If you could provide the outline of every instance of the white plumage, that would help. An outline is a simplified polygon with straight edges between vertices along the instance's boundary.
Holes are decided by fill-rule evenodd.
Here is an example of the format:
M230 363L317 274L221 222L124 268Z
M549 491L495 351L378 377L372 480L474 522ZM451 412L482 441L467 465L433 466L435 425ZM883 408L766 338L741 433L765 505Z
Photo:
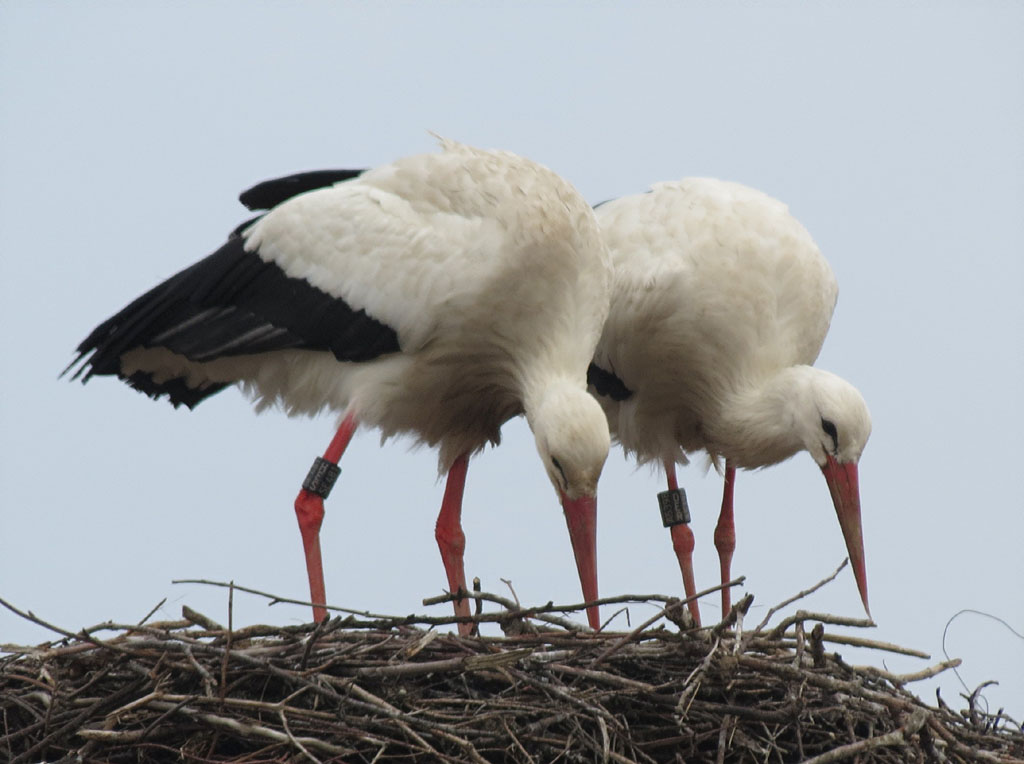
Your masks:
M726 461L727 489L717 541L721 550L731 542L731 482L734 468L757 468L777 463L806 449L825 473L833 492L864 602L867 607L856 466L871 430L869 412L859 392L842 378L812 367L828 330L837 295L836 279L811 237L781 202L740 184L695 178L655 185L650 192L601 204L596 212L613 260L613 304L594 358L595 367L619 379L624 389L599 396L616 439L639 460L663 462L673 484L675 463L687 463L685 454L701 450ZM727 575L731 548L723 552L723 576Z
M290 414L337 410L346 416L326 461L337 462L358 422L379 428L384 436L405 433L439 449L439 469L456 473L437 526L446 568L458 557L458 572L449 569L450 584L462 586L460 510L466 459L489 442L498 443L502 423L525 412L546 471L563 500L572 530L573 506L590 516L572 537L587 597L596 597L596 576L593 546L593 519L597 482L611 441L601 409L586 392L586 371L609 305L610 263L592 211L576 191L550 170L509 153L480 150L444 140L442 153L410 157L367 172L328 171L350 179L288 196L253 223L241 227L223 249L155 289L98 328L78 349L86 359L87 374L115 374L151 395L192 405L228 384L239 382L261 407L280 403ZM323 601L315 583L322 496L300 496L296 506L306 542L314 603ZM295 180L309 187L312 174L267 182L276 193Z
M302 280L395 330L402 351L366 362L340 364L331 352L300 350L225 357L202 363L164 353L155 363L152 349L133 350L123 360L125 374L143 368L167 377L187 372L192 385L242 381L261 407L279 403L291 413L313 414L325 408L355 411L363 424L379 427L386 436L405 432L441 449L440 470L447 471L456 457L498 440L500 424L523 411L526 398L538 403L552 381L565 380L578 388L607 310L611 272L589 208L568 183L544 168L508 153L482 151L448 142L444 153L414 156L365 173L352 180L291 197L244 230L245 249L278 266L291 278Z

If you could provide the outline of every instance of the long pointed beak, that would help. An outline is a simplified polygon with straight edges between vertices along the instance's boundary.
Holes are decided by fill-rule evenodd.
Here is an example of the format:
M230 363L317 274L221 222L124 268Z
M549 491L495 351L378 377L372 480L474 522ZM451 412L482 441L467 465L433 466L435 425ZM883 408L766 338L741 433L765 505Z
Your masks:
M562 503L585 601L590 602L598 598L598 591L596 561L596 520L597 504L595 496L585 496L572 501L562 494ZM596 630L600 628L599 608L595 605L587 608L589 625Z
M866 612L871 617L868 602L867 583L862 530L858 467L856 463L840 463L831 455L827 455L826 464L821 468L829 488L844 537L862 601Z

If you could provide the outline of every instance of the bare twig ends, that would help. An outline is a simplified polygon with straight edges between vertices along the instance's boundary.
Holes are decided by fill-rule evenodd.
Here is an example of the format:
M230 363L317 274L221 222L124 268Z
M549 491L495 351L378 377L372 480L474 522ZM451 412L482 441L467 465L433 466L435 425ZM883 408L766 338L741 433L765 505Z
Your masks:
M801 599L810 595L835 579L839 574L849 563L849 558L845 558L840 565L836 568L834 572L811 587L801 591L780 603L770 608L768 612L764 618L752 632L756 634L762 630L776 613L793 603Z

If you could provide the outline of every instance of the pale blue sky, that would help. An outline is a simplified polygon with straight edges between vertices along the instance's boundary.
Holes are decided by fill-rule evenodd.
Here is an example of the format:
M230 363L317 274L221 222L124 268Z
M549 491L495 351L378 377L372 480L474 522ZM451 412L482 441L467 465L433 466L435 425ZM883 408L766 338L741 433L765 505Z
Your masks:
M134 622L166 595L163 614L173 618L183 602L224 619L223 592L170 584L171 578L214 577L301 598L307 587L291 501L310 462L332 435L333 419L290 420L278 412L256 417L238 391L227 391L190 413L153 402L106 378L84 387L55 379L87 331L139 294L214 249L245 215L235 195L258 180L303 169L371 165L434 148L427 129L480 146L508 149L550 165L595 202L689 174L746 182L784 200L815 237L840 279L841 300L819 364L851 380L865 394L875 428L861 464L866 550L876 637L929 651L939 661L943 626L962 607L987 611L1024 631L1022 457L1024 338L1024 6L1011 3L683 3L677 4L91 3L5 2L0 5L0 432L0 595L72 630L107 618ZM332 604L410 613L445 584L432 530L442 492L432 455L362 433L345 456L323 532L327 589ZM506 426L506 442L470 464L465 504L468 572L499 592L506 577L524 601L577 601L579 587L561 513L522 421ZM823 478L803 453L782 466L738 478L735 566L757 598L753 616L832 571L845 552ZM658 476L634 469L615 451L601 481L598 570L603 594L681 591L678 570L655 506ZM953 623L947 643L969 685L999 679L986 693L992 705L1024 718L1024 644L987 620L967 616ZM712 540L721 480L696 465L680 472L694 513L698 586L715 584L718 563ZM848 572L804 606L854 617L863 612ZM308 612L238 596L234 623L306 620ZM45 632L2 612L0 642L47 640ZM953 706L961 689L951 673L937 682ZM915 671L923 662L892 656L890 670ZM842 650L848 660L879 662L883 656ZM715 618L717 598L707 598L704 617ZM934 702L934 681L915 688Z

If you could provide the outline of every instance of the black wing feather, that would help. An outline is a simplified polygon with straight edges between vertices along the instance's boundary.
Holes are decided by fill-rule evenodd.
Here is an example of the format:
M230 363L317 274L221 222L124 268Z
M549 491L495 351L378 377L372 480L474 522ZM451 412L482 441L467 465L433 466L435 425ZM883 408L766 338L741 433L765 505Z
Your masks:
M172 403L191 407L227 385L212 385L201 388L190 387L180 378L158 382L143 371L127 377L121 373L121 356L132 349L163 347L196 362L289 349L304 349L330 352L340 361L364 361L401 350L395 330L303 280L287 276L277 264L263 260L256 252L246 252L242 238L235 235L217 251L154 288L96 328L77 348L78 356L68 368L82 364L73 377L86 381L94 375L116 375L155 399L166 394Z
M241 193L239 197L240 202L250 210L256 211L269 209L301 193L332 185L338 182L349 180L362 174L366 170L336 169L328 169L299 173L262 182Z
M588 384L593 387L598 394L616 401L623 401L628 399L634 394L616 374L591 363L588 368L587 377Z

